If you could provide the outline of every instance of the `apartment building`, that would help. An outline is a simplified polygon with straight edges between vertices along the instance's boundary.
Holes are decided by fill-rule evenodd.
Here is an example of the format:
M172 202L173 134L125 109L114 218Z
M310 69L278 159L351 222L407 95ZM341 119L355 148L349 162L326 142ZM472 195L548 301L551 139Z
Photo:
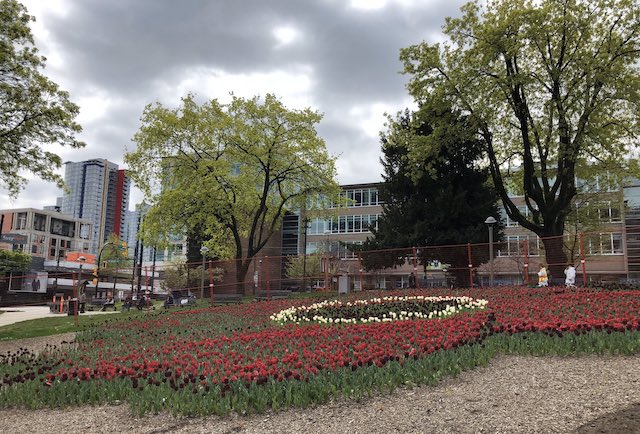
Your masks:
M89 219L76 218L51 210L40 210L32 208L0 210L2 218L2 236L0 243L0 248L7 250L18 250L46 260L64 259L68 252L89 252L92 244L93 224Z
M122 241L126 241L125 234L125 218L129 203L130 183L125 170L118 169L118 165L105 159L95 159L79 162L65 162L65 182L69 189L62 198L61 211L76 218L86 219L92 222L92 243L89 251L95 254L99 252L100 247L111 233L117 234Z

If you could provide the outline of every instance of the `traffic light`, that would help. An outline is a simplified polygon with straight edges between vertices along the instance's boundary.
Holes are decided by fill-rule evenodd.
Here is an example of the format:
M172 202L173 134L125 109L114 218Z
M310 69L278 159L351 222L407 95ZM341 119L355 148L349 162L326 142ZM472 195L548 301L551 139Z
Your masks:
M129 256L128 255L127 242L122 242L122 250L123 248L122 255L125 257Z

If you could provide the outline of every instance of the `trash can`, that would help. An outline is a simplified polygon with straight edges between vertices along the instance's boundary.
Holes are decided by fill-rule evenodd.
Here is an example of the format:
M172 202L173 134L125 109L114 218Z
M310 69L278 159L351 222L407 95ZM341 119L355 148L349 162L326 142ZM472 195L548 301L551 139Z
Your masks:
M69 300L68 316L74 316L76 312L79 312L78 299L76 298L77 299L73 299Z

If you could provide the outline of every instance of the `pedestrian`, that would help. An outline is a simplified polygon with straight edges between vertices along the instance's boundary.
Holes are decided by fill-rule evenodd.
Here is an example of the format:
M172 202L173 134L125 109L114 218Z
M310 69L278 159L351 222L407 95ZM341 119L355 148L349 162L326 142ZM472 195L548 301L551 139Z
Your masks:
M538 287L547 287L548 285L548 276L546 268L544 264L540 264L540 268L538 274Z
M84 289L80 294L79 301L79 305L80 313L85 313L86 299L86 295Z
M574 268L573 264L568 264L565 270L564 269L565 279L565 283L566 287L575 287L576 271L575 266Z

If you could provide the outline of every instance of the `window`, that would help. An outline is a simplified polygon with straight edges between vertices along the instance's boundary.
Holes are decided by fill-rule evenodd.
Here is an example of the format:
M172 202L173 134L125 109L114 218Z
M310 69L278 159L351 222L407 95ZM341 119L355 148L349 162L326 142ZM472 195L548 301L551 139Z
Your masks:
M43 233L46 229L46 216L41 214L36 213L34 216L33 229L37 231L42 231Z
M518 227L519 223L516 221L510 218L507 214L506 209L502 208L501 210L501 214L505 222L506 227ZM521 205L517 207L517 208L520 213L526 217L530 217L530 212L529 208L525 205Z
M623 254L622 234L620 233L612 233L612 254Z
M354 229L354 216L346 216L346 230L348 233L352 233L355 232Z
M362 190L356 190L354 193L354 201L355 201L354 205L357 206L362 206L362 197L363 195Z
M345 190L339 194L343 199L339 201L344 205L345 204L349 207L376 206L382 203L379 199L378 191L377 188L366 188L362 189L353 189ZM330 207L336 207L335 202Z
M525 243L526 245L526 252L527 256L539 256L540 247L539 244L540 240L537 236L517 235L510 236L507 236L500 249L498 250L497 255L502 257L509 256L525 256Z
M623 248L622 233L601 233L591 235L588 239L587 248L587 252L592 255L618 255L623 254Z
M21 212L23 213L18 213L16 214L16 218L15 229L26 229L27 213L25 212Z
M69 237L74 237L75 233L75 222L67 221L55 218L51 218L51 227L50 231L52 234L64 236Z
M80 238L85 239L89 239L90 237L91 229L91 225L89 224L81 224L80 227Z

